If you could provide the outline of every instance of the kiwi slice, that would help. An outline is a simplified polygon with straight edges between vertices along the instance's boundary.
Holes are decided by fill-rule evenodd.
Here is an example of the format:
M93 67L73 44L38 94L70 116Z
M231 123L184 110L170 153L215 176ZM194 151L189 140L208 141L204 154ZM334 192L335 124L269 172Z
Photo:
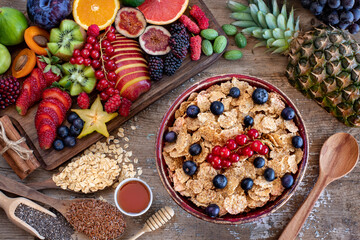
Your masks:
M62 69L64 74L64 76L59 82L59 84L69 90L71 96L75 96L79 94L84 91L88 93L92 92L95 87L96 83L96 80L93 68L90 66L87 67L83 65L72 64L70 63L66 63L62 65Z
M83 28L81 28L78 24L71 20L65 19L60 24L59 28L55 28L51 30L50 35L49 43L47 43L48 48L52 54L56 56L65 61L69 61L72 56L74 49L79 49L83 47L86 38L86 34Z

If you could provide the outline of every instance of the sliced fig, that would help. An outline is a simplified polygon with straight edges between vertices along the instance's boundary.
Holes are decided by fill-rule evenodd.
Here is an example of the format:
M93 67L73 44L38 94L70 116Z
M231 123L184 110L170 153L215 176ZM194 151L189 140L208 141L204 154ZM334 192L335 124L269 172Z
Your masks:
M118 32L126 37L131 38L136 38L140 36L144 31L146 26L146 20L142 12L137 9L128 7L122 7L118 12L115 19L115 25L116 29Z
M167 31L164 27L158 26L148 26L145 30L143 34L140 36L139 41L141 47L147 54L152 55L164 55L170 52L171 50L170 46L169 45L169 39L171 35L168 30Z

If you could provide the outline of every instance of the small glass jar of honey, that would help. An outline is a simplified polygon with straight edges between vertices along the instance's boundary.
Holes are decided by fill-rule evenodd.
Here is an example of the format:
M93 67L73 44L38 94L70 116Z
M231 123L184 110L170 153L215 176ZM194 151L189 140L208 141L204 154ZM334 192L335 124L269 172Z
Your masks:
M152 192L150 188L147 183L140 179L136 178L130 178L121 182L117 187L115 191L114 198L115 203L118 209L124 214L130 216L139 216L145 213L150 207L152 203L153 197Z

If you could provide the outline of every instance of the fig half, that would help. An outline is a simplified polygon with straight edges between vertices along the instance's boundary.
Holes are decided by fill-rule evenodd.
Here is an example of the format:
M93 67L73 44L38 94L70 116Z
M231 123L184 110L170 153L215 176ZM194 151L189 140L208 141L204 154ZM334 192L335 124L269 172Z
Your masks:
M124 36L130 38L136 38L140 36L144 31L146 27L146 20L142 12L134 8L128 7L122 7L118 12L115 19L115 27L118 32Z
M169 45L169 39L171 35L170 32L163 27L159 26L148 26L145 30L143 34L140 36L139 41L141 47L147 54L152 55L164 55L170 52L171 50L170 46Z

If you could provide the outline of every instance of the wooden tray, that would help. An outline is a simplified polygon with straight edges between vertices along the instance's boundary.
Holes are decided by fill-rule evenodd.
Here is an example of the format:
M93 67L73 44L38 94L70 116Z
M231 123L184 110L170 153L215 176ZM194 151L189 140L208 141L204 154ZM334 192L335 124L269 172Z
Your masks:
M0 112L0 115L8 115L19 124L28 137L29 145L32 146L36 156L42 167L48 170L52 170L68 160L72 158L99 140L103 138L103 136L97 133L91 134L79 140L74 148L66 148L62 151L58 151L51 149L44 151L39 147L36 130L34 124L34 119L37 109L37 105L32 107L25 116L22 116L17 113L14 106L8 108ZM123 123L138 113L170 91L180 85L193 76L207 68L217 60L222 54L214 54L210 56L202 55L200 60L193 62L188 56L184 61L180 69L171 77L166 76L158 82L152 82L152 86L150 90L134 102L129 117L118 117L113 120L107 125L109 132L119 127ZM210 21L210 28L216 29L220 34L225 35L222 29L213 16L210 11L202 0L190 0L189 6L196 4L205 12ZM189 15L188 10L185 14ZM16 52L11 50L13 54Z

